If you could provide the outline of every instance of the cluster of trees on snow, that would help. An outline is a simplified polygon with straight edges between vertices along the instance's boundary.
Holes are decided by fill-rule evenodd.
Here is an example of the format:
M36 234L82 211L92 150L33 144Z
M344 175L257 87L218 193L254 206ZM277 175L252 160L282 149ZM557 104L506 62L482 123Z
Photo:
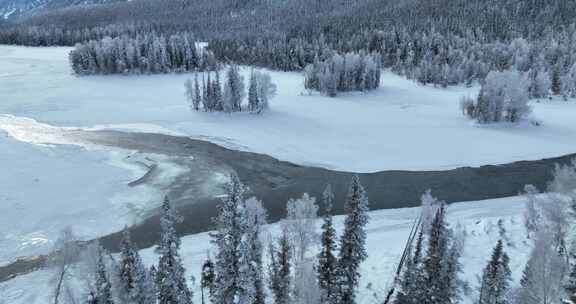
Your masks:
M169 304L180 303L191 304L193 295L187 284L185 271L180 254L180 239L176 234L175 225L181 220L169 200L165 199L162 205L162 215L160 221L161 238L156 251L159 255L158 263L148 268L143 262L136 247L131 240L129 232L125 229L118 257L114 257L104 250L97 242L86 245L80 245L70 231L66 229L57 245L55 258L53 262L56 266L55 277L54 304L67 303L110 304L116 303L129 304Z
M315 225L319 210L316 199L305 194L301 198L290 200L287 204L287 217L281 222L282 234L268 245L264 243L267 213L258 199L244 197L245 187L233 173L226 189L226 196L219 207L219 215L214 219L215 231L210 234L215 251L213 259L209 256L203 265L200 283L203 301L214 303L266 303L269 295L275 303L320 303L322 298L324 303L354 303L360 276L359 266L367 257L365 246L366 236L365 227L368 221L369 201L357 175L352 179L345 204L347 215L338 251L336 245L338 241L330 213L325 216L322 237L323 250L318 256L312 255L312 247L317 245L320 236ZM193 294L186 281L185 269L179 252L181 243L176 234L175 225L181 220L167 198L162 206L160 243L157 248L158 263L147 269L125 230L119 257L114 259L97 244L91 244L81 251L70 232L64 234L63 242L57 249L58 257L66 257L56 269L56 277L60 279L56 282L55 303L83 303L191 304ZM76 260L81 260L79 268L80 279L85 285L81 291L72 288L71 267ZM329 211L334 197L328 186L323 197ZM269 265L264 264L264 254L269 254Z
M366 249L366 226L369 220L369 199L357 175L352 178L345 201L345 216L342 233L339 238L332 219L333 192L329 184L324 190L319 207L315 198L305 194L300 198L288 200L286 218L280 222L280 233L273 237L266 231L267 213L261 201L255 198L245 198L245 188L236 175L232 174L214 222L215 230L210 235L215 255L207 257L202 266L199 284L202 294L202 303L261 304L265 303L348 304L358 303L358 289L361 276L360 265L368 256ZM513 282L507 250L515 246L509 239L503 220L498 221L499 238L478 277L477 304L576 304L576 265L569 243L576 200L576 159L570 164L556 166L547 193L539 193L533 185L525 188L526 205L523 220L527 237L523 242L533 245L519 283ZM120 253L117 257L110 256L97 244L90 244L81 251L70 231L66 230L55 254L55 303L88 303L191 304L193 295L179 251L181 245L174 226L181 219L166 199L162 206L160 243L157 248L158 263L147 268L130 240L130 234L125 230ZM386 295L384 302L398 304L429 303L433 304L458 303L462 295L470 291L470 282L463 281L459 275L462 271L461 258L465 245L466 232L461 227L452 228L447 222L447 204L433 197L428 190L423 196L421 212L410 233L397 270L393 288ZM323 208L322 226L319 232L316 223L320 208ZM79 282L85 284L82 290L72 287ZM76 281L70 279L73 274L80 274Z
M218 64L211 52L201 49L192 35L188 33L181 33L168 36L152 34L147 35L138 35L134 38L123 36L114 38L106 37L101 40L93 40L76 45L74 50L70 52L69 58L73 71L78 75L107 74L136 74L159 73L182 72L200 70L217 70Z
M531 108L528 103L529 102L528 81L520 72L514 71L496 72L492 71L487 76L476 100L466 97L461 102L461 107L464 114L468 117L475 120L479 123L484 124L503 122L517 123L531 113Z
M211 72L207 72L207 77L203 72L201 82L196 72L193 82L190 78L184 84L187 99L189 103L191 110L198 111L202 110L211 112L214 111L220 111L230 113L246 110L251 113L260 114L269 108L269 101L276 95L276 85L273 83L269 74L259 71L251 70L248 87L247 106L242 105L246 95L246 89L243 76L240 73L238 66L232 65L226 70L226 79L222 88L220 78L220 72L216 70L213 77Z
M338 92L359 91L364 91L373 90L379 87L380 81L381 70L379 62L379 56L375 54L355 53L347 53L343 55L336 54L329 58L323 61L316 60L313 64L308 65L305 70L305 88L311 90L317 90L331 97L335 97Z

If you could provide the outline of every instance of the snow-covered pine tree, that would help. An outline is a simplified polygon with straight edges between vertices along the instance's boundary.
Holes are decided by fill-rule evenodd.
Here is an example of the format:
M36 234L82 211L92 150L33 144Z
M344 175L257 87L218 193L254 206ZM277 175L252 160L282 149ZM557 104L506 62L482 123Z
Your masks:
M202 101L201 92L198 77L198 73L196 72L194 76L194 89L193 102L193 106L194 110L198 111L200 109L200 105Z
M269 282L268 286L271 291L273 296L273 304L291 304L291 299L290 292L292 284L291 275L291 262L293 249L291 247L287 233L283 231L282 235L278 241L278 249L272 244L270 244L269 251L270 264L269 267Z
M100 246L98 246L98 257L96 269L95 280L95 289L90 298L88 303L95 304L114 304L112 293L112 286L109 278L105 260L104 257L105 253L103 248Z
M223 111L224 109L224 105L222 89L220 78L220 73L217 69L215 73L216 77L212 85L212 90L211 88L213 99L213 103L212 101L214 111Z
M187 79L184 84L185 89L185 93L187 100L188 101L190 110L195 110L194 103L194 98L195 94L193 84L191 80L189 79Z
M158 293L158 304L192 304L192 293L187 286L185 276L185 270L183 266L179 252L181 242L176 233L176 224L181 220L167 198L165 198L162 207L162 215L160 221L161 234L160 243L156 250L159 255L159 260L156 278Z
M360 264L367 258L367 254L365 246L366 240L366 233L365 228L369 219L369 202L364 189L360 182L358 175L354 175L350 185L344 207L347 215L344 224L344 232L341 238L337 272L339 288L338 303L345 304L354 304L356 296L356 289L359 283L360 275Z
M250 304L257 302L256 280L257 275L256 265L252 260L253 257L252 252L252 248L250 248L250 243L247 239L248 236L245 233L238 248L238 274L237 278L238 284L238 288L235 303L240 304Z
M560 66L557 64L552 67L551 72L551 79L550 81L551 85L550 87L552 94L556 95L560 95L562 91L562 83L561 70Z
M117 286L117 292L119 298L123 304L152 304L156 303L155 298L155 291L154 284L137 251L132 244L129 231L125 227L121 244L120 260L117 273L119 286Z
M243 200L244 187L235 173L231 173L230 180L226 186L226 196L219 207L219 214L214 220L216 227L216 232L211 234L212 242L216 247L217 251L215 259L215 266L216 278L214 284L214 296L211 302L222 304L234 304L239 295L241 286L240 277L240 256L239 249L242 243L242 239L246 230L244 201Z
M336 274L337 262L337 258L335 255L337 238L336 231L333 226L332 211L334 196L330 183L328 184L323 193L324 213L321 238L321 251L318 255L318 265L317 269L319 286L322 290L321 295L321 303L325 304L332 303L336 300L337 279Z
M426 293L425 298L428 299L426 303L435 304L440 304L451 303L451 299L449 297L445 288L445 284L443 275L448 251L448 230L445 221L445 207L444 204L437 210L434 220L431 225L428 240L428 247L424 263Z
M258 94L258 89L256 77L255 72L256 71L252 70L250 75L248 93L248 110L252 113L256 113L258 109L258 106L260 102Z
M508 291L511 283L511 271L509 267L509 257L505 252L503 246L503 241L499 240L497 244L493 250L491 258L486 267L484 268L480 287L478 304L509 304L509 299Z
M232 64L227 71L227 77L224 88L223 106L223 110L227 112L238 112L242 110L241 106L245 93L245 89L243 77L240 75L238 66Z
M204 75L202 80L203 86L203 93L202 95L203 97L202 102L203 100L203 105L204 111L213 111L213 107L212 103L213 99L212 95L212 85L210 71L207 76L206 81L204 77Z
M263 245L261 240L262 226L266 223L267 213L262 204L262 202L254 198L251 198L245 201L246 231L243 238L243 242L240 247L241 263L240 262L241 284L242 295L246 295L247 301L242 301L243 303L254 304L264 304L265 300L263 272L263 264L262 257Z

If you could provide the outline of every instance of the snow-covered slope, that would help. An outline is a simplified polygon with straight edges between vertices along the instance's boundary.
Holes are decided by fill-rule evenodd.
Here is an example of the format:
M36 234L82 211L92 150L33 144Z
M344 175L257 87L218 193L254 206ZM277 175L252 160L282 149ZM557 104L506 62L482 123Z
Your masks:
M530 245L525 238L522 217L524 201L520 196L502 199L452 204L447 211L452 228L459 224L466 231L467 237L462 262L464 270L460 277L470 283L473 290L477 287L476 277L484 266L494 245L500 237L497 222L502 219L506 233L506 250L511 258L511 268L515 283L518 283L523 268L530 250ZM374 211L370 213L371 219L367 229L368 236L367 243L369 258L362 266L362 276L358 304L380 303L387 289L391 284L396 265L402 252L405 241L409 234L412 223L419 212L419 208L409 208L405 209ZM52 275L50 270L42 270L0 284L0 303L21 304L40 304L47 303L52 289ZM181 254L187 269L187 276L199 277L201 265L210 247L208 232L183 238ZM151 265L157 262L157 257L152 248L141 251L145 263ZM478 294L474 291L468 295L463 295L464 303L472 303ZM275 224L267 227L267 231L273 236L279 234L279 225ZM200 303L200 294L197 282L193 287L195 291L195 303ZM335 222L338 229L341 230L343 218L338 216Z
M112 2L123 1L125 0L0 0L0 18L6 19L20 15L23 15L32 12L39 12L45 10L64 8L65 7L79 5L102 4Z
M278 86L278 96L271 101L271 111L262 116L249 115L244 113L232 115L217 113L190 112L185 100L183 82L192 75L114 76L77 77L71 75L67 57L70 48L32 48L0 46L0 112L31 118L57 126L127 128L138 129L138 124L157 125L174 132L208 140L234 148L264 153L283 160L349 171L368 172L391 169L433 170L553 157L576 152L576 102L548 101L533 104L536 118L542 121L540 128L526 124L518 126L502 125L486 127L476 126L460 113L459 101L462 96L476 94L478 88L455 87L446 89L418 85L411 81L387 72L383 75L381 88L373 92L349 94L336 98L307 94L303 87L303 76L298 73L271 72L272 79Z

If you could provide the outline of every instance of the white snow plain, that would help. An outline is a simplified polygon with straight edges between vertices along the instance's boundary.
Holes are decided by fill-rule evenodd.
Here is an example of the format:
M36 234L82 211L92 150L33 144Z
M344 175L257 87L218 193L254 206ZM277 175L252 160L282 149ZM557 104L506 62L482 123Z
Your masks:
M469 282L471 290L470 294L463 294L463 304L473 303L477 296L477 278L486 264L493 247L501 237L497 222L502 220L505 231L505 250L511 258L511 268L515 285L519 282L524 265L530 252L531 244L526 238L522 217L524 206L524 200L521 196L500 199L451 204L448 210L448 218L452 228L458 226L466 232L465 250L461 261L464 266L460 278ZM381 303L388 289L392 284L395 270L413 222L420 212L420 207L388 210L372 211L367 229L367 250L370 256L361 266L362 275L358 303ZM46 269L22 276L0 284L0 304L8 303L13 304L41 304L48 303L53 289L52 270ZM199 278L202 264L211 246L208 232L184 237L182 241L181 255L185 264L188 279L192 276ZM141 251L144 262L149 265L157 263L157 256L152 247ZM266 233L274 237L279 235L280 224L267 225ZM195 303L200 303L200 292L197 279L193 286L190 279L189 284L194 291ZM341 233L343 220L341 215L335 218L336 229ZM317 220L317 226L320 230L321 220Z
M191 112L185 100L183 84L192 74L166 75L77 77L72 75L67 59L70 48L35 48L0 46L0 113L33 118L52 125L97 128L113 128L179 134L207 140L233 148L263 153L286 161L347 171L366 172L397 169L402 170L435 170L537 159L576 152L576 102L550 101L534 104L534 117L543 123L538 127L527 124L517 126L505 125L479 127L462 116L459 109L459 99L463 96L474 96L479 88L454 87L446 89L423 86L388 72L383 73L381 88L373 92L346 94L336 98L329 98L315 94L310 95L303 89L303 76L298 73L271 72L272 79L278 86L278 96L271 101L271 111L258 117L244 113L234 114Z

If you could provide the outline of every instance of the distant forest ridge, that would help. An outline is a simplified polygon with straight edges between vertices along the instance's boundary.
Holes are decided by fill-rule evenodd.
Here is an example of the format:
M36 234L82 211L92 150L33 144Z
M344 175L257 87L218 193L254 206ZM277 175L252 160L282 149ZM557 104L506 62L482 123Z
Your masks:
M152 29L167 34L184 31L191 31L200 39L223 38L232 36L256 34L260 35L269 34L305 38L316 37L322 34L329 39L337 40L363 30L386 29L395 26L411 31L433 30L437 32L461 35L475 35L478 39L487 41L506 40L521 37L532 40L567 27L576 20L576 1L524 0L376 0L248 0L244 1L230 0L138 0L100 5L83 5L43 11L21 17L7 24L0 24L4 31L12 27L30 27L49 28L66 31L85 31L90 29L119 27L128 28L133 32Z

